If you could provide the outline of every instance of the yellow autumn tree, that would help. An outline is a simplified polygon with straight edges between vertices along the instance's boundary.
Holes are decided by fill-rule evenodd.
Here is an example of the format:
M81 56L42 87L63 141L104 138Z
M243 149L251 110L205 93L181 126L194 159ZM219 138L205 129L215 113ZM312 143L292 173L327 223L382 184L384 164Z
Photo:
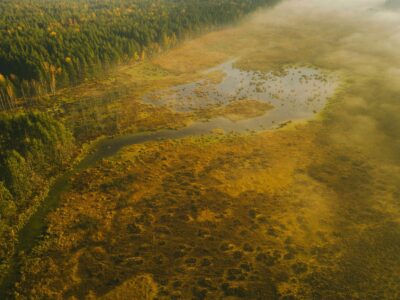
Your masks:
M145 50L142 50L140 56L140 60L143 61L145 60L146 56Z
M0 85L4 85L6 81L6 80L5 76L0 73Z
M49 82L50 92L54 95L56 91L56 79L57 67L52 64L45 62L44 61L43 66L44 70L48 73Z

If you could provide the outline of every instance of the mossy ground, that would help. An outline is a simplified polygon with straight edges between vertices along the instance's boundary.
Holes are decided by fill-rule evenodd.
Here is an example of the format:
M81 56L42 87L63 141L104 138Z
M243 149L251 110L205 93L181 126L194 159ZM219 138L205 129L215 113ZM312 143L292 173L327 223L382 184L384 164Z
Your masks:
M343 149L331 147L320 140L326 133L322 124L313 122L307 125L298 125L294 128L245 136L229 135L216 135L172 141L154 142L126 148L117 156L79 174L72 181L72 190L63 196L62 206L48 217L49 239L41 243L36 255L26 260L25 275L19 290L23 295L84 298L89 295L101 296L108 293L127 280L143 274L151 274L158 287L158 297L162 299L182 299L199 298L218 299L230 296L252 299L275 299L279 296L347 298L349 294L363 298L392 295L396 293L394 277L398 270L394 261L381 261L378 265L371 262L383 255L391 257L396 251L396 233L391 226L395 222L390 207L386 207L390 200L389 193L379 188L389 175L388 171L370 163L361 153L349 153ZM371 285L378 278L385 278L385 284ZM382 238L389 233L391 239Z

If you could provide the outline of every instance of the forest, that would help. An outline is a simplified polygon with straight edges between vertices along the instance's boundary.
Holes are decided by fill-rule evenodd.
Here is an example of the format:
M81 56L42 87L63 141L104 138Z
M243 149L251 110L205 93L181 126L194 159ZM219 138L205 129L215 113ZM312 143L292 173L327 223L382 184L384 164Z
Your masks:
M19 113L8 115L1 113L0 118L0 218L0 232L1 242L0 257L2 261L13 253L13 242L16 238L16 233L27 217L26 213L36 204L38 199L48 186L50 178L58 174L66 168L73 153L74 144L72 135L62 124L45 114L35 113Z
M21 105L21 101L26 104L34 97L55 93L57 88L79 83L113 65L133 60L143 60L147 55L151 55L172 46L189 34L233 22L249 12L265 4L275 2L275 0L153 0L106 1L86 0L56 1L50 0L20 1L4 0L0 4L0 110L11 109Z

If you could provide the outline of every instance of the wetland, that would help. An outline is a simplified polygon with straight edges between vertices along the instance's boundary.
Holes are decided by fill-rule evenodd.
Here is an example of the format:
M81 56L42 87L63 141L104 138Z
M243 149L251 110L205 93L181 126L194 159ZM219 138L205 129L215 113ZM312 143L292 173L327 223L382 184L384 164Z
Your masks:
M75 121L68 112L77 105L83 115L86 108L97 103L98 124L79 127L77 131L97 138L110 131L107 121L111 113L118 121L113 137L104 137L91 145L86 156L54 184L43 204L21 232L19 246L6 281L7 297L18 299L397 299L400 295L400 133L400 12L384 7L379 0L323 2L314 0L289 0L253 14L234 26L218 30L187 41L147 61L119 67L104 78L63 91L58 104L59 114L69 125Z

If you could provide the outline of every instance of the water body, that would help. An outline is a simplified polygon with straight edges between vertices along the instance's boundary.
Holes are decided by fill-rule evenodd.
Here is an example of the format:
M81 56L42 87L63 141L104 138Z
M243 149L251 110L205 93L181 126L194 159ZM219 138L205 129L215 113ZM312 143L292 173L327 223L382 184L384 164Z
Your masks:
M268 73L242 71L234 67L234 59L207 71L205 74L221 70L225 75L222 81L216 85L204 80L197 82L174 87L169 91L161 91L146 96L143 101L157 105L167 105L177 111L190 111L206 107L210 105L225 105L232 101L250 98L269 103L274 106L273 110L259 117L238 121L232 121L223 117L213 118L205 122L196 122L187 127L176 130L164 130L119 136L102 140L97 143L89 154L75 167L56 180L42 204L19 233L19 242L10 265L10 270L0 287L0 299L6 299L9 291L18 279L20 266L20 257L30 252L46 231L45 217L59 205L61 195L69 189L70 178L76 173L93 166L101 160L116 154L119 150L126 146L165 139L174 139L209 134L215 129L222 129L227 132L234 132L241 133L250 130L255 131L278 127L283 123L293 120L310 118L316 113L322 110L329 98L334 92L338 84L333 77L328 77L320 71L310 68L288 68L283 76L278 76ZM172 106L172 99L179 99ZM200 94L198 90L199 87L204 89Z
M210 125L229 131L240 131L244 129L251 130L257 130L276 127L285 122L296 120L308 119L323 109L327 101L334 93L338 86L339 82L336 76L310 67L287 67L277 74L273 72L247 71L235 68L236 59L232 59L220 65L205 71L203 75L219 74L223 76L219 83L207 78L191 83L179 85L168 89L150 93L144 97L143 101L149 104L167 107L174 111L183 112L194 112L212 107L218 107L225 106L234 101L249 100L255 100L273 105L273 109L268 111L263 115L259 117L237 121L231 121L222 117L209 120Z

